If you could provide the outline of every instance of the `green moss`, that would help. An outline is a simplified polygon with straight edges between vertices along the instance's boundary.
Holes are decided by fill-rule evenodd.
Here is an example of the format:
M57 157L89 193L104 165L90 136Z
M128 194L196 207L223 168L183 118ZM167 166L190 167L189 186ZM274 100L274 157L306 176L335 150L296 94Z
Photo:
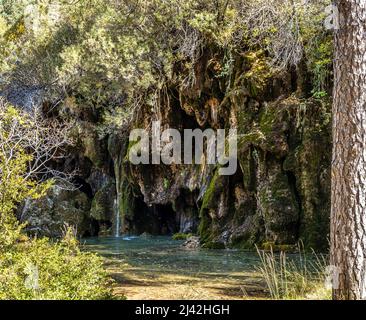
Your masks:
M216 189L218 186L218 182L219 176L217 169L208 186L206 191L203 197L202 205L201 205L199 217L200 217L200 223L198 228L200 237L203 244L213 237L212 231L212 225L213 221L208 215L208 210L213 207L216 200L215 193Z
M188 233L175 233L172 237L173 240L186 240L191 237L194 235L190 233L186 234Z
M239 165L243 175L243 184L244 190L250 191L254 191L255 189L256 174L255 161L254 156L255 158L254 152L252 148L248 148L244 153L240 152L239 155L238 159L239 161Z
M113 184L108 184L96 192L96 193L93 199L90 214L95 220L102 221L106 221L110 219L110 216L113 211L113 198L114 200L113 194L115 189L115 185Z
M123 213L124 217L127 218L132 219L134 215L135 209L135 204L133 192L132 187L128 184L127 180L122 183L121 199L120 204L120 212Z
M215 202L216 198L215 197L215 192L217 188L220 189L219 180L220 176L219 175L218 170L216 170L209 184L203 197L202 206L201 205L200 216L204 209L207 209L211 207L213 202Z
M238 150L246 150L250 144L258 145L263 141L265 137L261 131L257 130L256 130L246 134L245 134L239 137L238 142Z
M328 243L327 234L329 233L330 191L330 174L331 152L331 133L330 112L331 106L323 101L318 101L311 99L306 102L307 115L301 125L302 133L303 131L301 145L296 148L296 152L292 155L297 161L290 159L286 161L286 168L292 167L297 179L297 188L301 198L302 211L300 227L300 237L306 248L316 248L317 250L326 251L328 247Z
M206 243L212 236L211 228L212 226L212 221L210 217L203 211L201 211L200 216L200 223L198 228L198 232L202 243Z
M164 189L167 190L169 188L170 184L169 180L166 178L165 177L163 182L164 186Z
M267 58L263 50L259 50L257 51L250 51L245 54L245 59L248 66L248 69L244 76L245 83L250 92L253 97L255 97L263 90L272 74L272 70L267 62Z
M129 140L127 148L127 150L124 160L124 162L129 162L129 155L130 151L134 145L138 143L140 141Z
M261 132L266 136L270 135L272 133L274 124L276 123L277 113L278 112L275 108L267 107L262 111L260 115L260 119L259 123Z
M246 134L250 131L254 119L255 113L253 113L251 109L247 107L247 101L248 100L243 97L247 93L241 92L239 91L241 90L236 90L235 94L235 98L231 98L232 102L238 110L237 114L238 128L238 134Z

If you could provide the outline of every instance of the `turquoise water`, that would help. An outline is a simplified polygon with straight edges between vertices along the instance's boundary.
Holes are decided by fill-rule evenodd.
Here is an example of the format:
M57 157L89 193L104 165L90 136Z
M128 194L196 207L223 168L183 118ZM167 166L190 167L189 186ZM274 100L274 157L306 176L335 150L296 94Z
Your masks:
M134 267L141 267L159 271L171 271L185 273L218 273L222 274L236 272L253 272L258 264L259 260L257 253L237 250L211 250L205 249L189 250L182 247L183 241L174 241L169 237L157 236L148 238L140 237L109 237L89 238L82 241L85 245L86 250L96 252L105 257L114 259L128 264Z

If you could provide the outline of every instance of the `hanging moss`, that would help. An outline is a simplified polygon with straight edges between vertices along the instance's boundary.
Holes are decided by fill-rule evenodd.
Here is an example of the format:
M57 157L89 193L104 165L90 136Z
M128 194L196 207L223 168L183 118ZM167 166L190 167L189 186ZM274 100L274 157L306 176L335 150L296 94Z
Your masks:
M218 170L216 170L205 193L204 192L203 200L200 213L201 211L201 214L203 210L209 208L211 203L215 200L214 197L214 193L217 187L218 187L217 183L219 178Z
M194 235L190 233L186 234L188 233L175 233L172 237L173 240L186 240L191 237Z
M114 211L115 188L115 184L107 184L97 191L93 199L90 213L91 217L98 221L106 221L111 220L111 217Z
M120 212L123 214L124 218L131 219L133 218L135 210L135 206L134 197L133 193L132 188L127 182L128 181L124 181L122 185L122 191L120 205Z

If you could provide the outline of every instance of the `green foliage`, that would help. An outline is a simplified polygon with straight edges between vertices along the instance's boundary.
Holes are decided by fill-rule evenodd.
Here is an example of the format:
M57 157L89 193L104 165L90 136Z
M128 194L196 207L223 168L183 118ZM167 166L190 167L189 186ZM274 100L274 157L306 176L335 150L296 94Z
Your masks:
M321 0L316 4L306 7L301 5L298 13L299 21L299 30L304 53L304 61L305 61L312 80L312 92L315 98L320 98L324 97L328 94L327 90L330 86L332 75L333 40L333 34L324 28L324 22L326 18L326 14L324 8L332 2L328 0Z
M313 78L313 86L312 93L315 98L323 98L328 95L327 90L331 81L332 71L333 43L331 36L327 36L318 40L319 42L315 48L312 48L309 53L308 60L309 68L312 74Z
M19 225L12 213L18 203L28 198L36 199L44 195L51 184L53 180L43 183L39 183L31 178L27 178L26 174L28 165L32 158L22 147L21 142L22 137L12 139L14 128L25 127L31 124L23 119L20 114L15 108L9 106L0 108L0 166L0 249L5 248L12 244L19 237L22 226ZM18 123L18 127L14 127L14 123Z
M146 104L154 106L153 97L168 81L184 87L194 85L197 77L195 68L206 48L214 48L218 52L225 52L217 56L217 78L230 79L235 55L243 55L247 62L243 77L252 94L257 95L276 68L274 61L285 59L284 64L287 68L291 54L295 54L298 61L302 51L313 78L315 96L324 96L331 68L332 37L323 28L324 15L322 6L327 4L327 0L323 0L318 4L303 6L301 1L294 1L296 18L289 2L283 6L275 4L279 1L249 0L242 1L222 0L215 1L199 0L180 1L150 0L137 3L131 0L121 1L82 0L78 1L60 0L57 9L57 19L52 19L52 1L15 0L2 2L0 29L0 73L4 75L3 84L15 83L26 83L46 88L50 98L57 99L66 95L75 97L76 106L102 109L102 134L107 133L109 124L113 126L125 125L139 106ZM24 9L30 4L37 3L38 20L37 28L29 24ZM259 26L261 12L268 15L264 25ZM286 43L286 36L295 41ZM272 17L271 12L279 16Z
M164 178L163 183L165 191L166 190L169 188L170 184L170 182L168 178Z
M53 243L46 239L31 239L15 244L6 251L0 250L0 299L49 299L53 300L58 299L67 300L92 299L108 299L112 298L111 292L108 288L111 284L103 267L103 262L101 258L94 254L80 251L77 241L69 229L62 241Z
M194 236L190 233L175 233L172 237L173 240L186 240L191 237Z
M13 129L31 125L31 120L11 106L1 106L0 111L0 232L0 299L106 299L111 298L110 283L103 267L101 258L93 254L80 251L77 241L70 228L66 230L64 239L59 242L52 242L47 239L30 239L26 237L22 230L24 226L18 222L14 215L16 205L28 198L40 198L51 185L52 181L41 183L27 174L29 164L33 159L22 146L22 136L17 136Z
M250 92L253 96L257 96L258 92L264 88L266 84L268 79L272 76L272 72L267 60L268 60L262 49L255 51L250 51L244 55L248 66L248 70L244 74L244 81Z

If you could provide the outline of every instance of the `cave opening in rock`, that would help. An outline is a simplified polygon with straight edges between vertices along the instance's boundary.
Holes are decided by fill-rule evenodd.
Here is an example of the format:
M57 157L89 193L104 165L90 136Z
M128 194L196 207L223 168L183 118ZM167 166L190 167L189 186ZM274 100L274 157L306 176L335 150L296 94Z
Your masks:
M73 185L88 196L88 198L92 199L93 197L93 191L91 185L85 181L85 180L78 176L75 176L72 182L73 182Z
M175 212L171 204L165 205L154 205L152 208L153 225L155 229L155 223L156 225L156 230L154 230L153 230L152 234L166 235L170 235L175 233L179 231L179 221L177 221Z
M101 234L101 229L108 229L110 226L110 222L108 221L98 221L94 219L90 219L89 224L89 228L81 235L83 238L87 237L91 237L100 236Z
M154 204L149 206L140 198L135 198L135 209L132 217L130 216L125 218L125 232L132 235L139 235L143 234L156 235L171 235L179 231L179 221L177 218L176 212L174 210L172 204Z

